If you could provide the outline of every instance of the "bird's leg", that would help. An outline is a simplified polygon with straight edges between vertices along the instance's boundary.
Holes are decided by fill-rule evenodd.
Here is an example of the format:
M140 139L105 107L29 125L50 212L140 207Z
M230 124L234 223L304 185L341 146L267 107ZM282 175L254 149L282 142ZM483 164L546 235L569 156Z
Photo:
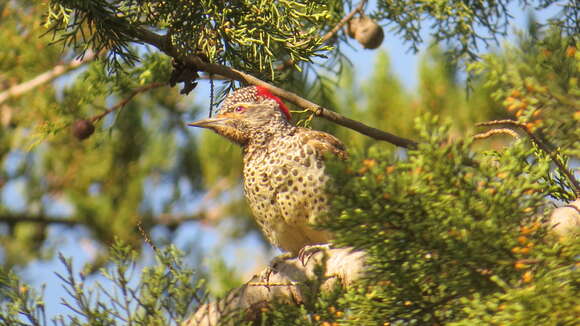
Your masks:
M317 252L322 251L326 251L330 249L331 249L331 245L327 243L328 244L321 244L307 245L300 250L297 257L302 263L303 266L307 266L306 265L311 257Z

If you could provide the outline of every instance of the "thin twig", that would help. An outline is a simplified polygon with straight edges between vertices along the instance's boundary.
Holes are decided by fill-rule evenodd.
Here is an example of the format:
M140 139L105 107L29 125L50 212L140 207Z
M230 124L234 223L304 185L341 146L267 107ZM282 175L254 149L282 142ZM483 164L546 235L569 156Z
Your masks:
M139 94L150 90L156 88L166 85L166 83L156 82L157 83L152 83L136 89L125 98L110 108L101 113L90 118L89 119L92 123L100 120L107 115L113 112L122 108L130 102L135 96Z
M272 282L250 282L246 284L249 286L255 286L274 287L280 287L293 286L297 286L300 284L297 282L282 283Z
M506 119L504 120L495 120L479 123L475 125L480 126L486 126L507 125L517 127L523 130L532 141L543 151L549 156L556 165L561 172L567 177L574 189L573 190L576 196L580 198L580 184L575 177L567 168L565 165L559 158L553 150L552 150L542 141L523 123L514 120Z
M151 45L170 56L186 64L197 68L198 70L213 74L219 75L248 84L262 86L266 88L272 93L316 114L328 120L378 140L386 141L398 146L410 149L418 148L415 141L397 136L381 130L366 125L358 121L353 120L331 110L322 107L293 93L272 85L256 77L233 68L228 67L223 65L206 62L197 56L191 55L181 55L177 49L172 46L169 39L165 36L150 31L143 28L136 27L129 29L131 36L140 41Z
M6 90L0 93L0 104L11 98L14 98L22 95L27 92L28 92L41 85L49 82L68 72L77 68L82 65L95 59L98 56L93 52L88 52L81 58L77 58L70 62L65 64L56 65L51 69L23 83L13 86Z
M5 213L0 215L0 223L6 223L10 225L14 225L20 223L31 223L45 225L83 226L87 224L79 218L74 217L35 215L15 214ZM180 216L162 215L153 218L157 225L163 225L171 228L176 227L184 223L192 221L201 221L207 219L208 214L205 210L196 214L188 216Z
M519 139L519 135L514 131L510 129L506 128L500 128L496 129L492 129L488 131L483 133L479 133L473 136L473 138L477 140L486 139L494 135L497 135L506 134L516 139Z
M332 38L341 28L353 18L355 14L362 11L367 2L367 0L362 0L364 1L360 1L358 5L347 15L332 29L328 32L322 37L322 41L325 42Z
M154 244L149 235L144 229L142 225L142 221L140 218L137 223L138 230L139 230L145 241L154 251L158 256L161 256L161 253L157 246ZM170 265L169 267L171 271L175 273L173 269L173 266Z
M162 253L159 249L154 243L147 232L145 230L142 225L142 221L140 218L137 223L138 230L139 230L145 241L153 250L157 256L157 258L158 256L163 264L167 267L174 276L177 276L178 274L176 270L172 264L164 259L161 259L163 257Z

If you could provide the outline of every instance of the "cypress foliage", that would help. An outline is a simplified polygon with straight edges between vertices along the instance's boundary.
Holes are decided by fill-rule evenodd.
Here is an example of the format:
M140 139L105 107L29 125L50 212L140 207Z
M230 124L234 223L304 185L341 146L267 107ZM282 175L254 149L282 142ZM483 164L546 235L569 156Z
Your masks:
M255 230L239 192L239 150L213 135L187 132L183 123L207 112L175 92L156 89L170 78L171 58L135 41L145 31L166 33L179 55L191 55L251 73L355 119L421 142L417 150L403 151L315 118L309 110L295 109L298 124L329 130L345 141L352 155L349 161L332 163L334 207L320 226L336 233L335 246L349 246L367 253L368 274L354 286L321 292L318 279L312 280L311 291L303 304L272 303L252 322L242 315L228 316L239 325L575 325L577 316L579 242L576 233L557 237L545 223L554 208L579 198L569 162L580 157L580 60L577 6L574 1L524 2L525 6L559 6L560 15L544 28L533 22L514 44L505 44L496 53L478 53L476 47L505 34L509 1L380 1L366 14L407 40L412 50L422 43L422 24L435 22L430 32L436 45L421 58L418 90L406 90L392 73L388 53L378 55L373 75L357 86L354 69L341 52L347 38L341 31L328 40L323 37L356 5L347 1L213 1L51 0L43 7L32 1L12 1L0 3L0 41L7 46L0 49L0 240L3 267L0 271L0 325L38 326L51 325L177 325L204 303L222 295L246 278L220 258L209 258L210 271L184 263L184 254L171 245L155 251L155 262L143 266L143 235L136 226L141 221L146 232L161 224L164 237L172 239L181 225L165 222L164 215L179 214L222 181L228 190L218 192L220 220L204 219L203 224L235 240L244 239ZM54 255L57 250L50 240L51 223L82 226L90 240L102 249L83 271L73 270L70 258L60 257L66 271L60 278L70 296L62 299L69 312L50 321L44 306L49 298L27 285L13 269ZM17 96L4 93L57 67L84 53L83 68L54 83L48 82ZM480 134L476 122L512 118L511 124L491 123L493 134ZM64 205L66 214L53 216L56 202ZM219 95L236 84L225 81ZM462 68L469 73L467 83L460 79ZM164 188L163 196L150 189ZM65 48L47 45L52 40ZM100 61L87 58L100 54Z

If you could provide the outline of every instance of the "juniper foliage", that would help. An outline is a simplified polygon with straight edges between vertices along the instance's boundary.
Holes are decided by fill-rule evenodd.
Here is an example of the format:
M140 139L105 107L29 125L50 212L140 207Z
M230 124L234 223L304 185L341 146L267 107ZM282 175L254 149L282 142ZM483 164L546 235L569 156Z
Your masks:
M516 43L486 54L476 48L505 34L512 1L380 1L367 14L408 42L411 50L423 42L421 30L443 43L423 55L417 91L409 92L394 75L386 52L378 56L371 79L359 83L342 50L350 44L342 31L324 43L323 36L357 4L349 1L123 1L51 0L45 8L32 1L8 1L0 4L0 40L9 46L0 48L0 210L3 271L0 280L0 322L4 325L46 325L45 298L8 269L39 259L50 259L57 248L48 241L52 223L76 226L86 231L87 237L102 248L91 268L79 274L67 259L61 259L68 269L61 279L72 296L65 299L71 313L57 319L57 325L142 325L177 324L206 300L201 268L187 269L173 246L157 254L158 263L139 272L142 238L134 226L141 220L146 230L156 227L170 240L181 225L166 224L164 216L182 212L201 196L218 192L219 214L204 214L204 226L225 233L232 244L255 230L238 190L240 152L209 133L199 136L185 130L183 123L206 111L173 91L154 89L137 94L138 89L168 81L171 59L136 41L146 30L171 35L170 42L183 54L190 54L262 77L351 117L424 143L417 150L404 153L303 113L298 122L333 132L355 149L350 162L334 167L337 183L332 218L325 226L337 234L336 245L348 245L368 252L370 274L355 287L326 293L314 291L303 305L275 304L265 309L259 321L266 325L378 325L476 325L481 324L546 325L572 325L577 314L574 300L578 292L578 240L554 238L542 223L556 201L569 202L577 197L577 188L555 159L569 171L569 162L579 157L579 98L578 5L573 1L518 1L524 8L562 8L547 27L532 23ZM83 63L83 68L54 83L46 83L15 97L6 93L82 54L90 58L91 49L107 59ZM519 140L503 134L474 142L475 122L510 118L524 126L544 144L540 146L518 127ZM235 286L229 265L214 264L209 282L219 282L216 293ZM78 120L91 120L96 126L95 134L81 143L71 135L70 128ZM431 118L413 128L411 121L429 112L453 120L450 130ZM93 286L91 272L110 277L115 293L107 286ZM459 73L465 66L471 72L468 97ZM64 203L69 213L56 217L53 203ZM296 65L287 70L275 68L289 59ZM117 236L137 251L120 244L108 248ZM167 196L155 196L150 189L165 188ZM482 58L466 66L457 59L473 59ZM215 189L224 179L227 190ZM14 206L15 192L23 205Z
M179 325L181 321L185 320L195 307L205 300L204 280L194 273L192 269L187 267L183 260L183 254L172 245L156 253L156 264L142 268L138 258L139 253L128 245L118 241L111 248L110 265L98 271L107 281L94 281L92 276L85 271L74 271L71 258L59 257L66 270L66 274L58 275L69 297L62 298L44 298L42 291L39 292L23 283L15 273L1 270L2 286L0 290L0 325L12 326L79 325L105 326L120 325ZM45 300L59 300L71 313L47 318L45 308Z

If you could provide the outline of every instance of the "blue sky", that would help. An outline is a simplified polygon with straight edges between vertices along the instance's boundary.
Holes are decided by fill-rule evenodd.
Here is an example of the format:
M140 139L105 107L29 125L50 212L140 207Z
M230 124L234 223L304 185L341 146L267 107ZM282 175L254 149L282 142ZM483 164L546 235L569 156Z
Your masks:
M46 306L49 316L69 311L60 304L59 298L66 295L61 285L61 281L56 277L55 272L63 273L64 269L55 257L51 260L33 263L23 271L25 281L31 282L35 287L40 288L41 284L46 284ZM90 238L82 228L76 228L70 229L59 226L52 226L50 232L51 243L47 246L57 246L65 257L73 257L75 269L80 270L83 264L92 257L95 251L95 245L86 239ZM386 51L390 56L394 74L400 79L407 90L412 90L416 87L418 62L420 55L409 52L407 45L403 44L400 38L387 30L385 40L381 48L382 51ZM373 67L374 61L378 51L364 50L353 42L354 48L344 47L346 54L355 65L357 80L361 81L374 72ZM225 240L220 238L220 233L192 223L180 229L176 243L183 244L194 235L199 236L203 248L208 252L217 244ZM226 248L226 254L230 257L237 257L248 255L247 248L252 248L259 244L255 237L250 237L242 242ZM199 87L190 95L191 99L206 106L208 105L209 88L206 82L201 82ZM525 14L521 11L514 10L515 15L514 26L523 27L525 23ZM12 190L5 189L4 196L9 192L13 194L19 191L17 183ZM547 12L538 13L539 18L546 17ZM266 257L262 257L258 265L266 263ZM17 207L17 198L13 198L15 202ZM425 50L425 45L421 48Z

